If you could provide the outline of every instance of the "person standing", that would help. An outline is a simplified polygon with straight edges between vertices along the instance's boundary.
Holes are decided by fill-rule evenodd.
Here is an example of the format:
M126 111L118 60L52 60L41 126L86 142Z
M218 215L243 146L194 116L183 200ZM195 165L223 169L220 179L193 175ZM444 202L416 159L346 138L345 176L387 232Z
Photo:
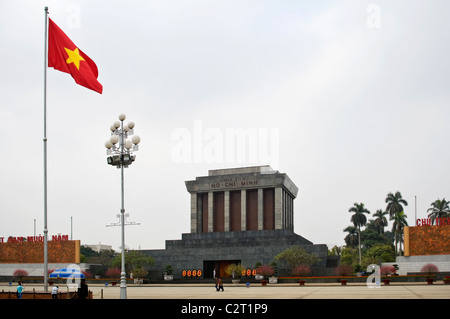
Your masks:
M17 299L22 299L23 290L24 288L21 281L20 283L19 281L17 288Z
M88 286L85 281L85 279L81 279L81 283L79 288L78 289L78 295L79 299L86 299L88 296Z
M56 300L57 298L58 300L57 296L59 287L58 286L54 286L52 289L51 296L52 294L52 299Z

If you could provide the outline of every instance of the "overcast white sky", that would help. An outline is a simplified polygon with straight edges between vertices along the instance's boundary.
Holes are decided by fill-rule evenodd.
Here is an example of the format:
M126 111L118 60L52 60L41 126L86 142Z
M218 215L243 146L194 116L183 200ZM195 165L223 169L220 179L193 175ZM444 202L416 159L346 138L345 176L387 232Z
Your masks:
M449 1L445 0L241 1L22 1L0 0L0 114L2 121L0 128L0 237L34 235L34 219L37 234L43 234L43 131L44 7L48 5L51 19L97 64L104 91L102 95L77 85L68 74L48 69L48 217L49 235L70 234L73 217L73 237L85 244L105 244L120 249L120 227L105 227L116 221L120 208L120 171L107 165L104 143L110 134L109 127L123 113L136 124L135 133L142 138L135 162L125 172L125 207L130 220L141 225L126 227L126 245L132 249L164 248L165 240L179 238L190 231L190 197L183 182L207 174L210 169L267 164L288 175L300 189L295 204L295 232L317 244L344 245L343 229L350 224L349 208L356 202L363 202L372 213L385 208L386 193L400 191L409 204L405 211L411 225L414 221L416 195L418 217L425 217L431 202L439 198L450 198L449 167L450 70ZM237 149L230 149L226 134L240 129L257 130L256 152L246 156Z

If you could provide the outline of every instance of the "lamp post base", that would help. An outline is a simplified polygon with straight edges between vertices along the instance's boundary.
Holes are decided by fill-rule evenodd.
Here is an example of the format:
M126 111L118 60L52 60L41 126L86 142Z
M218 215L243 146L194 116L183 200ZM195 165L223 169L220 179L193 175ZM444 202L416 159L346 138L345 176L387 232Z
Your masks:
M127 299L127 293L126 280L122 278L121 280L120 289L120 299Z

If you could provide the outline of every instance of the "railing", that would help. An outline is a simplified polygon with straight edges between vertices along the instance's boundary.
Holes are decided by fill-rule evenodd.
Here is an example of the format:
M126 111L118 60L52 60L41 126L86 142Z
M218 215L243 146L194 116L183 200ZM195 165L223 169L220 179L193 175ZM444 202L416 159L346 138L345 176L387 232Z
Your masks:
M52 296L50 292L48 292L36 291L34 287L32 291L24 291L22 294L22 299L52 299ZM70 292L58 292L58 299L78 299L78 293L76 292L72 292L68 291ZM6 291L6 292L2 290L0 293L0 299L17 299L17 293L14 291ZM92 291L90 291L89 290L87 299L92 299L93 295Z

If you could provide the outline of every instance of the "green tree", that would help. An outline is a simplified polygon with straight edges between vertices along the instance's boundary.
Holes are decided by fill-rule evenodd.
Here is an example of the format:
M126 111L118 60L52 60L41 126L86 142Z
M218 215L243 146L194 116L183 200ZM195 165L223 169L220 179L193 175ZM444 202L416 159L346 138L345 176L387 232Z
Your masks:
M364 255L367 250L374 246L382 244L389 244L394 242L388 238L389 232L386 232L382 234L379 233L376 224L375 220L368 220L365 229L361 231L361 245L362 255Z
M367 268L368 265L373 264L379 264L383 262L391 262L395 261L394 250L394 248L392 244L386 245L388 244L379 244L373 246L365 252L363 260L363 268Z
M301 247L297 246L292 247L288 248L283 251L274 258L275 260L285 262L288 266L291 272L295 268L300 265L307 265L311 266L321 260L314 255L310 253L306 252L306 250Z
M361 264L361 238L360 240L361 226L365 225L367 220L365 215L363 214L370 214L369 210L365 208L363 203L359 203L359 204L355 202L353 207L349 208L349 212L354 213L351 218L351 221L358 230L358 240L359 256L359 260Z
M344 247L340 246L334 245L336 246L333 246L331 250L328 251L328 255L331 256L340 256L343 248Z
M384 228L388 226L388 222L386 217L384 216L388 215L387 211L383 211L380 209L375 213L374 212L373 217L377 217L376 218L374 222L376 227L379 234L383 234L384 232Z
M358 265L358 252L357 248L349 247L344 247L341 253L340 263L343 265L348 265L354 267L357 265Z
M147 276L148 272L148 270L143 268L137 268L133 270L133 276L138 279L143 279Z
M390 220L394 220L395 225L393 226L392 230L394 233L395 247L395 251L396 257L399 252L398 247L398 243L402 236L401 230L403 229L402 224L402 219L407 216L404 215L404 211L403 205L406 206L408 205L407 201L403 199L401 194L398 190L395 194L389 192L385 200L387 204L386 210L389 214ZM402 216L399 215L403 214ZM403 221L406 222L406 220Z
M135 270L139 269L148 270L154 265L154 261L153 257L145 255L145 254L139 251L127 251L125 254L125 266L126 272L130 273L134 273ZM121 267L121 254L118 254L114 260L112 264L115 267Z
M356 227L352 226L347 226L343 231L348 233L344 239L345 242L348 247L352 247L356 248L358 245L358 231Z
M392 231L394 232L395 246L395 252L396 256L401 254L401 245L403 241L403 232L404 226L408 226L407 219L406 221L407 216L403 211L402 212L395 214L391 219L394 221Z
M407 201L403 199L401 194L398 190L395 194L389 192L385 200L387 204L386 210L389 214L390 218L393 218L395 214L399 213L404 211L403 205L406 206L408 205Z
M165 270L165 274L170 275L172 275L173 269L171 265L169 263L167 266L166 264Z
M102 276L106 274L107 269L112 267L112 264L117 254L114 250L102 250L98 252L95 251L89 247L85 246L80 246L80 261L91 264L91 270L93 271L93 275L98 275Z
M242 271L246 269L245 266L244 266L239 263L237 264L229 264L226 268L225 270L226 274L227 274L233 278L241 278L242 274Z
M450 210L449 206L450 202L445 200L445 198L441 199L443 200L438 199L435 201L431 203L431 207L427 210L429 213L428 218L430 218L431 219L433 224L434 224L437 218L441 218L450 217Z

